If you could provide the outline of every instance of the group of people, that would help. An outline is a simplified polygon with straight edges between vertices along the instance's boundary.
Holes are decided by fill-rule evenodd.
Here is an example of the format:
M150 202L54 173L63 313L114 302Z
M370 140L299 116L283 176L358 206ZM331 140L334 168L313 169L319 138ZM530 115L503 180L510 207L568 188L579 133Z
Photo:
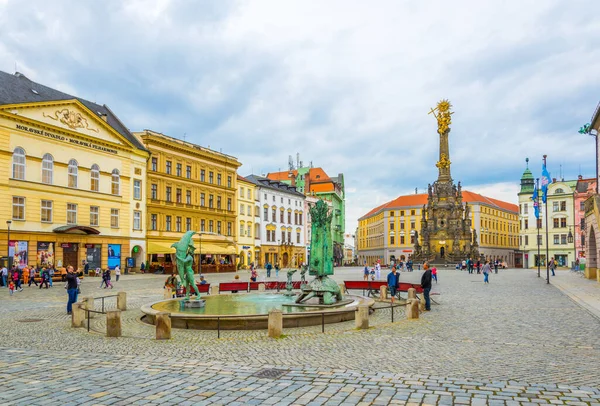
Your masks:
M482 269L485 263L489 263L490 267L494 267L494 273L498 273L498 268L505 268L506 264L499 259L491 260L487 260L483 261L479 260L476 261L470 258L464 260L460 263L456 265L456 269L459 269L463 271L467 271L471 274L475 272L478 274L482 274Z
M30 288L33 283L41 289L44 287L47 289L53 286L53 278L58 271L53 266L45 267L40 267L37 265L29 267L19 268L15 266L9 270L5 267L0 268L0 286L8 288L11 295L16 291L23 291L23 285L27 284ZM64 273L61 272L61 280L66 281L67 272L66 269ZM36 280L36 278L40 278L40 283Z
M432 285L432 280L438 281L437 274L437 269L434 267L430 267L428 263L424 263L423 267L424 271L421 277L421 285L423 289L423 294L425 301L425 310L430 312L431 308L430 292ZM400 280L400 276L399 269L401 268L394 265L387 277L387 283L391 298L391 303L393 304L396 295Z

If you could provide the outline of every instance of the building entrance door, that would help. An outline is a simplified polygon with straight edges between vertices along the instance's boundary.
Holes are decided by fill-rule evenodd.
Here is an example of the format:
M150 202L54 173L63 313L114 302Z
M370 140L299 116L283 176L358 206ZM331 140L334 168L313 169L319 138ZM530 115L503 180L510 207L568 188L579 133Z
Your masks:
M442 247L440 249L440 258L444 258L445 256L445 249L446 248Z
M63 243L61 245L63 249L63 267L72 266L76 269L78 268L78 243Z

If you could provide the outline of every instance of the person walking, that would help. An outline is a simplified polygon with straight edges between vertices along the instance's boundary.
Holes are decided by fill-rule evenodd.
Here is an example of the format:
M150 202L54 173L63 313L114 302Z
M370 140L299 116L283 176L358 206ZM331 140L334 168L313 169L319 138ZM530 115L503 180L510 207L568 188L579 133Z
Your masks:
M376 280L381 280L381 267L380 262L377 262L375 266Z
M67 310L67 314L72 314L72 304L77 302L77 293L78 289L77 276L74 272L73 268L70 264L67 268L66 285L68 296Z
M491 272L491 268L489 262L490 261L485 261L485 263L482 270L484 277L484 283L490 284L489 283L489 275Z
M35 282L36 272L36 266L32 266L30 269L29 274L29 278L28 285L30 288L32 283L34 283L37 287L38 285L36 281Z
M266 266L267 278L270 278L271 276L271 272L272 266L270 262L267 262Z
M394 304L394 300L397 293L397 288L399 284L399 276L400 276L395 266L393 266L391 271L387 276L388 289L391 296L391 302L392 306Z
M14 282L11 280L8 285L9 292L10 296L12 296L14 292L15 288Z
M549 263L549 268L551 271L552 272L552 276L555 276L555 272L556 264L554 257L551 257L551 259Z
M369 272L369 268L367 264L366 263L363 272L363 280L368 280L370 271Z
M279 263L276 263L275 266L275 271L276 277L278 280L279 269L280 271Z
M46 285L45 287L47 290L49 286L48 283L48 272L46 268L42 268L41 272L40 273L41 282L40 283L39 289L42 289L43 286Z
M432 285L432 274L428 263L424 263L424 272L421 278L421 285L423 289L423 295L425 299L425 311L431 311L430 293Z
M101 271L101 283L99 287L99 289L103 287L103 284L105 289L107 287L106 280L106 271ZM98 270L97 271L98 273Z
M53 285L53 277L55 273L55 270L53 264L48 271L48 276L47 281L49 285L49 287L52 287Z
M21 284L19 270L16 268L14 268L12 272L12 279L14 283L15 287L15 290L23 291L22 287L20 287Z
M117 283L119 280L119 276L120 278L121 272L120 268L117 264L114 269L115 269L116 281Z
M84 274L87 275L88 275L89 271L89 262L86 260L84 260Z
M499 261L497 258L494 262L494 273L496 274L498 273Z
M113 286L111 282L111 273L110 269L107 269L105 275L105 284L106 284L105 288L108 288L113 289Z
M6 287L8 286L7 281L8 271L6 267L4 265L0 271L2 283L2 287Z
M437 269L436 267L432 267L431 269L432 277L435 281L437 285L438 280L437 275Z
M257 280L257 271L251 267L251 272L250 279L252 282L256 282Z

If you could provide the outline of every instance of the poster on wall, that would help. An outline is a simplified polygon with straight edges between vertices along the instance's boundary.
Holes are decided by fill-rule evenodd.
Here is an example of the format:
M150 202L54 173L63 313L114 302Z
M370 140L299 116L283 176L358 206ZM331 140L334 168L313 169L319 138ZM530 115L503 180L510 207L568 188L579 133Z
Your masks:
M110 270L114 269L118 264L120 267L121 255L121 245L119 244L108 244L108 266Z
M28 260L28 241L15 241L11 240L9 243L9 257L12 257L12 261L13 265L17 265L20 270L27 266Z
M102 244L85 244L86 252L86 260L89 266L89 270L94 270L101 267L101 250Z
M48 267L54 265L54 242L37 242L37 263L42 267Z

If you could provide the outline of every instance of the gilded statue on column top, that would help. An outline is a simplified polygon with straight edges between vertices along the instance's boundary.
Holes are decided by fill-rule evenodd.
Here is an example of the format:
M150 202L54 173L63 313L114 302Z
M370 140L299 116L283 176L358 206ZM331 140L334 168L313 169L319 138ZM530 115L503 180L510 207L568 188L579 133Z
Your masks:
M452 105L447 99L443 99L437 104L436 108L432 109L428 114L432 114L436 117L438 124L438 132L441 136L448 131L451 123L451 115L454 114L451 110Z

